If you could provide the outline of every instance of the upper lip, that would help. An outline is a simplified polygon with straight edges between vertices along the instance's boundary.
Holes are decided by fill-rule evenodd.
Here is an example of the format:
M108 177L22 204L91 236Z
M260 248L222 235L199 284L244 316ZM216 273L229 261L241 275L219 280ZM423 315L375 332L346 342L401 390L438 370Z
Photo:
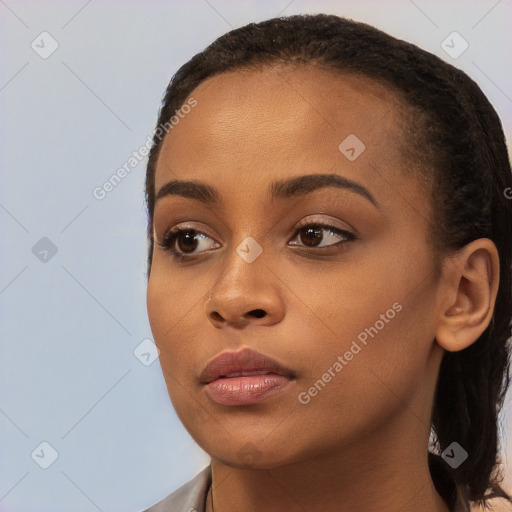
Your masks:
M289 377L295 377L292 371L268 356L248 348L245 348L237 351L226 351L221 353L208 363L201 374L200 379L202 383L206 384L215 380L220 377L231 377L242 376L250 372L253 374L265 374L272 373Z

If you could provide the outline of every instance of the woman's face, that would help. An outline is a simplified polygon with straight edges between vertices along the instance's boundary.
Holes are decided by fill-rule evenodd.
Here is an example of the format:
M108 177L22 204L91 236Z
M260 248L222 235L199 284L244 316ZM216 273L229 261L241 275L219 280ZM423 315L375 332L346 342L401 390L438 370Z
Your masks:
M308 67L284 67L222 74L203 82L192 94L197 103L166 136L157 164L154 221L155 245L147 296L149 317L169 393L178 416L197 443L213 457L231 466L269 468L352 447L365 440L366 446L406 435L422 441L428 438L433 392L442 352L434 340L439 310L439 285L427 236L430 199L399 149L404 143L394 94L369 80ZM224 351L236 352L249 347L277 361L293 374L283 377L233 377L208 385L201 376L208 362ZM176 180L196 182L215 190L217 202L191 197L191 188L164 186ZM193 229L200 234L179 235L169 246L183 254L183 260L159 245L171 228ZM340 177L340 181L320 184L316 176ZM306 175L314 177L301 183L294 181ZM266 382L270 391L260 395Z

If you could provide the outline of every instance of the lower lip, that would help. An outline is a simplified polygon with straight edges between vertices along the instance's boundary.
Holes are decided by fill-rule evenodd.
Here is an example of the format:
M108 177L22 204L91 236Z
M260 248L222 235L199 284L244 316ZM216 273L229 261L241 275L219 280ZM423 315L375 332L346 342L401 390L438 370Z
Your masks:
M207 384L206 389L210 397L217 403L225 405L246 405L260 402L268 398L277 391L283 389L291 380L287 377L275 374L266 374L264 375L255 375L226 378L219 378Z

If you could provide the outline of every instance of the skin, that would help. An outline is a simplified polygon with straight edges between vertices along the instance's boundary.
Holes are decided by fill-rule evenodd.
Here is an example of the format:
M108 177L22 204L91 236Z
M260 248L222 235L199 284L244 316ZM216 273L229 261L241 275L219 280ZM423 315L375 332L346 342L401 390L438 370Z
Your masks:
M400 106L393 92L371 80L312 68L287 66L220 74L200 84L191 94L198 103L166 137L157 163L155 191L173 179L199 180L216 188L223 201L222 207L206 206L193 199L170 195L157 201L154 214L154 239L161 242L166 230L181 224L206 234L193 261L181 263L156 244L147 293L148 313L172 404L187 431L212 458L214 511L385 511L448 512L448 508L434 488L427 465L427 449L435 384L444 350L461 350L474 342L490 322L499 279L497 250L490 240L477 240L444 260L437 274L427 232L431 209L428 195L400 149L403 140L399 118ZM262 403L244 406L222 406L210 400L198 378L205 365L219 353L250 346L293 369L297 379ZM326 173L346 177L369 189L379 206L351 191L327 186L300 197L272 201L267 191L272 180ZM298 400L349 348L360 332L374 324L396 302L403 307L307 405ZM320 248L307 246L296 230L300 221L322 222L354 233L357 240L347 241L324 230ZM349 161L337 147L350 134L356 134L367 148L355 161ZM235 250L250 235L264 249L261 255L249 265ZM266 313L259 318L248 313L256 308ZM212 494L208 495L207 510L212 510Z

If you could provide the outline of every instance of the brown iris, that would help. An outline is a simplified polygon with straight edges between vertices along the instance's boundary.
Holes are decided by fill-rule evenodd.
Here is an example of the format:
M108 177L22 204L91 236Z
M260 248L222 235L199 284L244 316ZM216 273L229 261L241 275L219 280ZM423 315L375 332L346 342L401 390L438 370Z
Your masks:
M177 242L180 250L187 253L187 249L193 252L197 248L198 242L197 235L196 231L192 230L188 230L178 234L177 237Z
M310 244L311 245L315 245L321 242L323 237L322 234L323 229L316 227L308 227L308 228L301 230L301 236L300 234L301 242L306 245Z

